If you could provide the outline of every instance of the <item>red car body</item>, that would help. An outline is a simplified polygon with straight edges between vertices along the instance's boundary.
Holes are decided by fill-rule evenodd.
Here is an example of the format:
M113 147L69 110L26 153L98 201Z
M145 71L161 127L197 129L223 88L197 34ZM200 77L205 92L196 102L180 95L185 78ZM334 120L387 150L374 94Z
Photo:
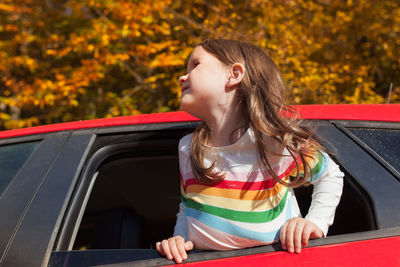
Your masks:
M92 128L97 128L119 126L135 124L149 124L160 123L177 122L198 121L198 119L185 112L170 112L166 113L147 114L132 116L127 116L111 118L89 120L55 124L5 131L0 132L0 139L5 138L52 132ZM301 105L295 106L303 119L314 120L348 120L371 121L377 121L400 122L400 104L393 104L389 105L383 104L366 104L364 105Z
M353 266L400 266L400 223L391 227L383 227L376 230L363 233L348 234L337 237L333 236L328 243L324 239L311 241L309 247L303 249L300 254L293 254L275 249L254 248L227 252L211 252L191 254L185 264L189 266ZM5 131L0 132L0 141L11 140L18 138L60 132L100 129L134 125L154 125L170 123L185 123L199 120L184 112L172 112L160 114L150 114L64 123ZM318 105L296 106L304 120L331 121L359 121L371 123L378 122L387 122L396 127L400 124L400 104L392 104L388 105ZM141 266L166 265L174 264L164 259L148 259L135 262L123 262L107 263L107 266L128 266L129 264ZM19 225L14 231L14 235L8 242L7 250L3 252L0 265L9 266L13 263L21 267L25 261L18 261L13 253L11 260L9 255L12 251L13 239L18 230ZM41 265L60 266L64 263L53 260L49 262L49 250L42 257ZM394 212L400 213L400 207L392 207ZM400 191L397 196L392 195L387 197L400 198ZM49 244L50 249L54 251L53 244ZM58 228L53 230L57 235ZM395 157L400 157L400 152ZM22 216L19 222L23 222ZM56 242L53 237L52 242Z

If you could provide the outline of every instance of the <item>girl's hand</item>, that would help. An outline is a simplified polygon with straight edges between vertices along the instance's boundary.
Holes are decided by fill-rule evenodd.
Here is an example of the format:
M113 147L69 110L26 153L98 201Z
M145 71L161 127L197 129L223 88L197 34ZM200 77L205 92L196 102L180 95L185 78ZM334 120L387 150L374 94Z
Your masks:
M302 246L305 247L307 246L309 239L322 238L323 234L322 230L313 223L303 218L292 218L285 223L281 228L280 237L282 248L290 253L300 253Z
M165 240L156 243L156 248L158 252L162 255L168 257L166 258L170 260L174 259L177 263L181 263L182 261L187 259L187 255L186 251L192 250L194 247L193 243L190 241L185 242L184 238L180 236L175 236Z

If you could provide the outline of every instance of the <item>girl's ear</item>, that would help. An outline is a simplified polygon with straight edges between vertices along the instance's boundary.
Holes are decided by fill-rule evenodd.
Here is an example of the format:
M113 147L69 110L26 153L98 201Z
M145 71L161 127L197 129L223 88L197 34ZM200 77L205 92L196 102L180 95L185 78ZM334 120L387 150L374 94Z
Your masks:
M243 78L245 73L245 69L243 65L240 63L234 63L229 70L228 81L225 87L232 88L239 84Z

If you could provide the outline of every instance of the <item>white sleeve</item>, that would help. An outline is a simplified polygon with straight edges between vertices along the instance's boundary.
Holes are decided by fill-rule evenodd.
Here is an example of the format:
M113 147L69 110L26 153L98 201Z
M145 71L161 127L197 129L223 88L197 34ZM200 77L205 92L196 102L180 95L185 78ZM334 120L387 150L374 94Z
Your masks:
M190 145L192 134L189 134L180 139L178 147L179 161L179 165L180 173L187 173L188 164L189 160L190 149ZM177 214L177 219L175 227L173 236L179 235L183 237L185 241L188 241L188 236L187 229L188 231L187 221L185 213L185 205L181 202L179 206L179 211ZM182 182L181 180L181 188L182 186L183 180Z
M333 222L337 205L339 204L342 193L343 187L343 178L344 174L340 170L337 164L332 161L327 154L323 153L325 160L329 161L325 171L317 180L313 182L314 187L312 197L312 201L308 213L305 218L310 221L317 225L323 232L325 237L327 235L328 229Z
M185 213L185 206L181 202L179 206L179 211L177 215L177 219L175 227L173 236L175 236L179 235L183 237L185 241L188 241L187 228L187 223Z

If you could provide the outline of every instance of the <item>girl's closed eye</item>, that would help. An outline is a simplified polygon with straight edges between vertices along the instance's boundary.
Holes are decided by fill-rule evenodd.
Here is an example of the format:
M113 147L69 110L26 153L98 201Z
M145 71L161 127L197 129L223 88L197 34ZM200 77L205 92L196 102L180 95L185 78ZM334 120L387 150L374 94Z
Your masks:
M196 66L200 64L199 61L194 61L190 62L187 66L188 69L186 70L189 71L193 69L197 67Z

